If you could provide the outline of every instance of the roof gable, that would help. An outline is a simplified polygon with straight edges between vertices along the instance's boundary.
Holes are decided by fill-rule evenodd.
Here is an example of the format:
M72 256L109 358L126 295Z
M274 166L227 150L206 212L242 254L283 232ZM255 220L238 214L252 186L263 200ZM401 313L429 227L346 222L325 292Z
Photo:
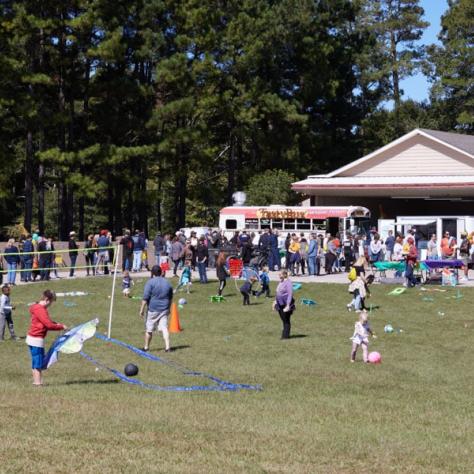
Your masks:
M474 174L474 136L462 135L446 132L439 132L428 130L416 129L368 155L357 160L326 175L327 177L346 176L394 176L402 174L419 175L452 175L468 173Z

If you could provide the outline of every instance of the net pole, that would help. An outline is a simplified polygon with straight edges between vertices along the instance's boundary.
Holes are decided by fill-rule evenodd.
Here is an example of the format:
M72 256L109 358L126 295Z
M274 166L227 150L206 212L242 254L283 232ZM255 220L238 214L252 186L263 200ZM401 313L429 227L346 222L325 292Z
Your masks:
M111 296L109 315L108 328L107 336L110 340L111 334L112 324L113 310L115 290L117 274L118 265L120 254L121 245L118 245L115 254L115 260L113 280Z

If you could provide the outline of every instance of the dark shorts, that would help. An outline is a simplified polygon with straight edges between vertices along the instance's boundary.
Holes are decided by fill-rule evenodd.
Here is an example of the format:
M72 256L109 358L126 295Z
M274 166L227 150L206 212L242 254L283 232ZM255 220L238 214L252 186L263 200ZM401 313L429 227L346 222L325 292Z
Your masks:
M30 350L32 361L32 369L42 370L43 365L44 353L44 348L40 347L28 346Z

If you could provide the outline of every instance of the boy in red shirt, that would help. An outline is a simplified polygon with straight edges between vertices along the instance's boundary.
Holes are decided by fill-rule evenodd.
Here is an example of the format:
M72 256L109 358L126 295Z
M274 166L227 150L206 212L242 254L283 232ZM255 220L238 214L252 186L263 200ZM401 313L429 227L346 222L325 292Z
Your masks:
M43 385L42 378L42 373L44 354L44 340L47 334L48 330L58 331L68 329L65 325L56 323L51 320L47 309L56 299L55 293L50 290L43 291L42 299L37 303L31 306L29 310L31 315L31 324L26 338L26 342L30 350L32 361L32 365L33 385L38 386Z

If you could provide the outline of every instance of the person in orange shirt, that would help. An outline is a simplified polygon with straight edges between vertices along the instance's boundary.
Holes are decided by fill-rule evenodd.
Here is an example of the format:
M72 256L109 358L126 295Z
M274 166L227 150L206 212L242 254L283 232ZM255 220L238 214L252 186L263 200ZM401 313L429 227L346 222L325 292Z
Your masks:
M455 240L452 236L451 238L449 232L445 232L444 235L443 239L441 241L441 255L442 259L448 259L453 258L454 254L455 246Z

